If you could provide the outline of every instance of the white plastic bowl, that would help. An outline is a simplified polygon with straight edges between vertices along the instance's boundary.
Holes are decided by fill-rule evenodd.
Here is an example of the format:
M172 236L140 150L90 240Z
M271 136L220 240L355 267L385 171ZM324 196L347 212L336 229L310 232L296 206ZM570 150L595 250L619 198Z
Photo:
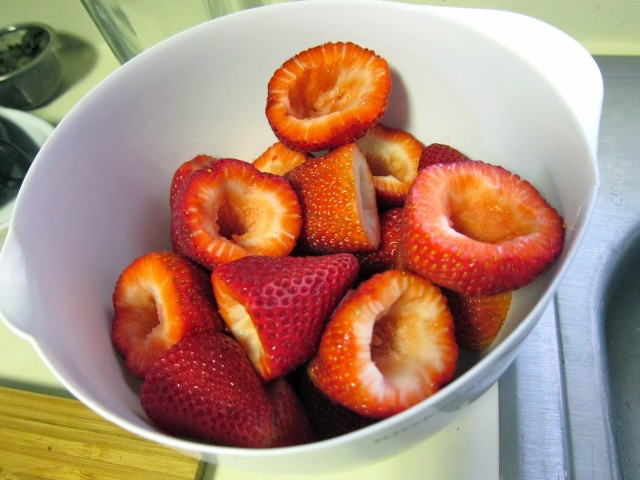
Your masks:
M264 473L324 472L358 466L397 454L439 430L499 379L548 304L582 236L593 205L598 182L595 156L602 95L602 77L588 53L568 36L539 21L511 13L362 1L305 1L249 10L204 24L172 38L128 62L90 93L59 125L41 151L24 182L0 261L0 312L10 327L30 340L65 386L87 405L122 428L212 462ZM531 181L564 216L567 226L566 246L559 260L542 278L516 293L508 321L497 341L443 390L411 409L365 429L327 441L285 449L253 450L208 445L171 437L153 428L140 406L135 382L125 373L110 341L111 293L118 274L137 255L170 247L168 188L174 169L199 152L251 160L275 140L264 115L267 81L285 59L309 47L336 40L352 41L376 51L390 62L394 81L386 123L410 131L425 142L449 143L473 157L500 164Z

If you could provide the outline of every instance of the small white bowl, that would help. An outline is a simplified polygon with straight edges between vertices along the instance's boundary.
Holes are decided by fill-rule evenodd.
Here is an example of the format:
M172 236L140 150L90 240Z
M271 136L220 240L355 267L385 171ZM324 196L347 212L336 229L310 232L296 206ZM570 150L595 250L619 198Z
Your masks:
M80 400L111 421L139 435L215 463L265 473L325 472L353 467L395 455L438 431L497 381L541 316L579 243L593 205L598 179L595 157L602 93L602 77L590 55L576 42L547 24L512 13L363 1L305 1L254 9L223 17L179 34L131 60L98 86L60 123L37 157L21 189L0 264L0 313L16 332L30 339L63 384ZM394 82L385 123L410 131L426 143L449 143L475 158L504 166L532 182L563 215L567 226L566 248L554 266L537 281L516 293L507 324L492 347L469 362L455 381L427 400L401 414L345 436L297 447L255 450L215 446L171 437L155 429L141 409L135 383L124 371L110 342L111 296L116 277L133 258L149 251L170 248L168 195L170 179L177 165L199 153L251 160L275 140L264 115L267 82L276 68L297 52L326 41L352 41L375 51L390 62Z
M19 49L21 56L12 71L0 72L0 105L23 110L36 108L43 105L55 95L62 81L62 65L55 48L57 35L50 26L42 24L32 23L7 26L0 30L0 50L6 55Z

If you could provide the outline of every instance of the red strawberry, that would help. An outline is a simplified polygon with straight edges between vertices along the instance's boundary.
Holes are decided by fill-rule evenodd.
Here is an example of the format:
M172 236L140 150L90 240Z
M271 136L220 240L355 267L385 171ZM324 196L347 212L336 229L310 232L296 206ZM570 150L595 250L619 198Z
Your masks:
M416 178L421 157L425 147L422 143L409 133L403 130L390 128L380 124L376 124L361 138L356 142L365 156L373 176L374 185L376 190L378 206L383 208L400 206L402 205L411 185Z
M220 159L192 173L188 178L172 206L171 231L174 250L211 269L224 263L249 255L286 256L295 248L302 222L300 206L296 195L286 180L279 176L261 172L249 163L233 159Z
M118 351L125 357L127 369L135 376L143 377L154 362L183 337L205 329L223 330L223 323L217 312L208 272L180 255L170 252L153 252L138 258L125 268L117 281L113 295L114 316L112 327L112 337Z
M403 229L399 252L400 263L405 268L421 275L439 285L467 295L489 295L516 289L526 285L543 272L554 260L561 251L564 240L563 220L530 183L500 167L477 161L469 161L434 165L421 170L411 189L404 208Z
M431 282L416 275L398 270L389 270L361 283L355 291L344 299L325 328L317 353L310 361L308 370L311 380L330 399L365 416L373 418L385 418L408 408L433 394L452 379L457 365L458 349L455 339L453 321L444 296Z
M456 339L460 348L478 351L487 348L494 340L505 322L511 303L512 295L510 291L493 295L465 296L449 290L443 290L448 300L448 304L454 319Z
M443 163L451 163L470 160L470 158L450 145L434 143L427 146L422 153L419 165L420 170L434 164Z
M316 348L323 328L331 313L357 277L358 263L352 254L337 254L317 257L291 257L275 258L255 256L247 257L218 267L212 274L213 288L221 316L233 334L245 349L252 363L263 379L268 380L281 376L292 371L310 357Z
M365 159L356 144L350 144L319 157L307 161L290 171L285 177L290 183L298 196L302 208L303 224L298 246L304 250L315 253L328 253L376 250L380 241L380 230L379 219L372 176Z
M288 148L280 142L276 142L263 152L258 158L253 161L253 165L259 170L263 172L270 173L282 176L295 167L307 160L310 156L302 152L292 150Z
M331 438L352 432L376 423L377 420L360 415L354 411L332 401L325 395L312 383L307 374L306 370L295 373L296 381L295 383L299 396L305 407L310 421L317 436L321 440Z
M273 407L278 434L276 439L271 446L276 447L281 447L298 445L315 441L315 434L309 419L301 401L289 382L284 378L279 378L274 380L266 385Z
M391 76L387 62L372 51L351 43L338 42L320 45L302 52L289 59L277 70L269 81L266 109L266 116L277 138L291 149L306 151L317 151L334 148L354 141L361 136L382 117L386 109L391 87Z
M383 271L398 268L398 248L400 237L402 217L402 208L393 208L380 213L381 242L377 250L366 252L359 252L355 253L360 265L360 275L364 278Z
M270 396L249 362L242 348L229 336L220 332L204 332L184 339L169 350L149 371L141 388L140 397L143 409L158 428L172 435L187 437L223 445L260 448L271 446L277 437L277 430L274 420L274 411Z
M172 206L179 191L184 185L186 180L193 172L215 160L215 158L208 155L196 155L196 156L180 165L180 167L176 170L172 179L170 190L170 203Z

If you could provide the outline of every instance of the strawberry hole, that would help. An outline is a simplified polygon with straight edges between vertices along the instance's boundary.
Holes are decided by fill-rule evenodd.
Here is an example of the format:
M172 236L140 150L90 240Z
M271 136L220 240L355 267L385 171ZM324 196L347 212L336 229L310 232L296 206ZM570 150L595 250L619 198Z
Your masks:
M371 343L371 358L384 377L388 379L395 377L406 364L410 362L415 353L412 348L415 343L412 339L412 331L411 324L403 313L404 306L398 301L392 305L388 312L380 317L374 324Z
M251 230L251 224L255 222L255 214L252 215L248 209L230 202L225 202L219 206L217 214L217 222L219 235L229 240L233 240L238 237L243 235Z
M475 240L485 243L497 244L530 234L535 229L536 219L535 214L531 209L503 191L479 182L470 182L465 184L464 188L452 189L448 197L449 218L453 229L462 234Z
M121 319L120 322L127 326L127 332L129 337L141 342L149 339L154 330L161 324L161 311L155 297L160 294L156 289L152 282L143 278L131 283L125 299L119 304L118 313Z

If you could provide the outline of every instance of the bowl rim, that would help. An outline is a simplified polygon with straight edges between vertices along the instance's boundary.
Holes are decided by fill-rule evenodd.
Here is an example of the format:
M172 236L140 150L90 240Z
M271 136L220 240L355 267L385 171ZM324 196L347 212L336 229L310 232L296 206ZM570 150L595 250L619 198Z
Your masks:
M57 36L53 28L46 24L30 22L31 23L19 23L6 26L0 29L0 37L22 30L37 29L46 33L48 37L45 47L34 57L26 64L1 76L0 74L0 83L6 80L9 80L18 76L24 72L32 68L46 57L48 53L52 51L57 38Z

